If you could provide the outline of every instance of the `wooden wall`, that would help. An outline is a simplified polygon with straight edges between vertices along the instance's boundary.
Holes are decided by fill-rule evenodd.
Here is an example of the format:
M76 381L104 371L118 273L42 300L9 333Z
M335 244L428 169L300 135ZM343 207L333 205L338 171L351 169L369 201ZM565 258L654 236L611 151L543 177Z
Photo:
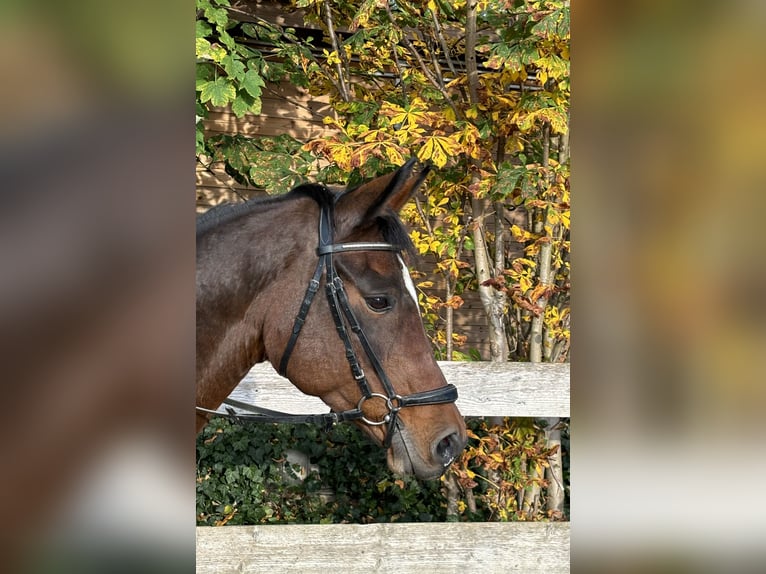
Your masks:
M262 111L260 115L247 114L242 118L238 118L227 108L210 107L208 117L204 121L205 129L208 134L242 134L250 136L273 136L288 134L302 141L308 141L320 137L328 131L321 119L329 113L328 97L314 98L305 90L286 82L279 84L269 84L262 99ZM196 170L197 212L201 213L213 206L228 202L238 202L262 192L253 188L239 184L224 171L222 164L211 164L208 170L198 162Z

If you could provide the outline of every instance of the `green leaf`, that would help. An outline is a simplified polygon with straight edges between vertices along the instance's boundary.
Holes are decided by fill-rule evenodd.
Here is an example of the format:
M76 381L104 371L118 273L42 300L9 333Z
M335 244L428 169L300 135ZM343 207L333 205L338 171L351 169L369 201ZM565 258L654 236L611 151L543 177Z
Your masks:
M234 114L239 118L243 117L250 109L250 105L241 96L237 96L231 105L231 109Z
M236 97L236 91L234 87L229 81L224 78L219 77L214 81L209 81L202 85L200 98L203 103L209 101L216 106L225 106Z
M223 29L219 34L219 39L228 49L232 51L236 49L236 42L230 34Z
M262 108L262 103L260 98L256 98L252 104L250 106L250 112L256 115L257 115L261 114Z
M203 20L197 20L195 25L196 33L196 38L204 38L212 33L212 28L208 23Z
M205 9L204 14L207 19L221 28L225 28L228 23L228 11L224 8L215 8L211 7Z
M196 77L197 81L201 80L206 81L213 79L215 70L215 68L213 64L206 62L198 62L196 66Z
M195 50L197 58L211 60L219 62L227 55L225 48L224 48L218 44L212 44L207 40L203 38L196 38L195 45Z
M237 90L237 99L242 101L236 106L239 111L243 110L242 115L247 112L257 115L261 113L262 103L260 98L254 98L246 91L241 88ZM233 111L237 112L232 106ZM240 114L238 117L242 117Z
M261 89L265 84L263 80L256 70L250 69L245 74L241 82L243 88L254 98L259 99L261 95Z
M245 71L246 69L244 64L236 55L229 54L220 61L224 69L229 76L241 81L245 75Z
M196 154L199 155L205 153L204 125L201 122L196 125L195 142Z

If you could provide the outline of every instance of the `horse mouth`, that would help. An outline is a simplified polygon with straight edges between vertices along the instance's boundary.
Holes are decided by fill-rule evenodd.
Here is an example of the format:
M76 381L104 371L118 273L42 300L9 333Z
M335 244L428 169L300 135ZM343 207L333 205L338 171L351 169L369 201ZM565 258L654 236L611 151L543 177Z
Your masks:
M413 475L420 479L428 480L440 478L457 457L457 453L443 462L428 462L421 457L419 452L409 440L406 428L397 424L397 430L391 441L391 446L387 452L387 462L390 470L396 474L403 475Z

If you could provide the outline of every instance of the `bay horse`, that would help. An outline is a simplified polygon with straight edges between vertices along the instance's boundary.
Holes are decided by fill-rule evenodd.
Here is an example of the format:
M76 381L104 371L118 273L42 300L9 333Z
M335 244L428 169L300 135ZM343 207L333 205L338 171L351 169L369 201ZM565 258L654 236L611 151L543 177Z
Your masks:
M410 240L397 214L427 177L428 166L416 171L414 158L396 171L346 191L334 191L321 184L302 184L287 194L211 210L197 221L196 317L197 433L207 423L211 409L217 409L254 364L267 360L304 393L318 397L330 407L329 422L352 421L387 451L387 464L393 472L427 479L439 477L464 448L466 441L465 423L454 403L458 391L446 382L435 360L420 317L416 291L401 254L412 253ZM316 292L324 290L326 303L313 304Z

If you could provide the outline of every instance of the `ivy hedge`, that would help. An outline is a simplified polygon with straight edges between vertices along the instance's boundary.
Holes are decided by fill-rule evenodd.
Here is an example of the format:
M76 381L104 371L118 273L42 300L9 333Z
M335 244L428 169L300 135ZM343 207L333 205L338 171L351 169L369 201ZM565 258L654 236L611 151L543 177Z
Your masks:
M510 431L498 434L498 428L491 429L481 420L468 420L470 441L467 452L474 452L473 459L458 461L455 466L468 471L473 478L472 496L476 503L475 512L459 502L460 516L447 516L446 488L443 480L424 481L395 475L388 470L384 450L373 443L353 425L340 425L327 430L308 425L291 425L235 423L223 418L214 418L197 437L197 525L293 523L313 524L323 523L424 522L456 520L481 521L498 519L497 496L498 480L506 486L507 505L514 506L513 496L507 496L509 488L518 490L528 486L519 470L519 460L509 461L508 470L513 476L489 470L475 454L479 445L488 444L480 437L512 435ZM312 471L306 475L304 467L287 464L285 453L289 450L299 451L310 457ZM549 518L542 511L536 516L522 517L517 513L500 512L498 518L506 520L522 519L537 520ZM519 442L519 455L528 456L536 440ZM568 483L568 428L565 443L565 478ZM513 441L506 441L503 456L510 456L507 450ZM497 453L489 452L487 460L497 459ZM303 472L303 480L295 478Z

